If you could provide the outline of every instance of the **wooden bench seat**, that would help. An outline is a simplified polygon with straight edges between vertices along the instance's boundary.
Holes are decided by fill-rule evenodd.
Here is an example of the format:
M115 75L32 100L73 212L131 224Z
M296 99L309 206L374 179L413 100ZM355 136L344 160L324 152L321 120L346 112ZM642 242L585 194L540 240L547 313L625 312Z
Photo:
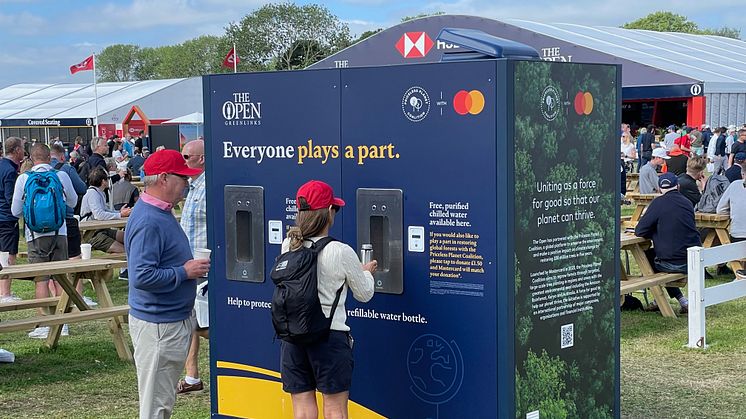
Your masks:
M116 316L126 316L129 312L129 305L123 305L106 308L102 308L84 311L52 315L4 321L0 321L0 333L5 332L23 331L40 327L75 323L89 320L106 319Z
M659 285L664 286L682 286L686 284L687 274L679 273L656 273L656 274L643 277L628 277L628 279L621 281L621 295L625 294Z
M57 305L59 301L59 297L49 297L47 298L36 299L30 300L23 300L14 302L6 303L0 303L0 312L20 310L28 309L49 307L53 307Z

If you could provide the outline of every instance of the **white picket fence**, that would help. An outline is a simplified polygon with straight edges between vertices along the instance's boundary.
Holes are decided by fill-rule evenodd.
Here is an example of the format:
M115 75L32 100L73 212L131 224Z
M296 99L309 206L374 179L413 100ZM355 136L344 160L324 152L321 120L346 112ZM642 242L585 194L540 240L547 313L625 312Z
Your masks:
M746 280L736 280L732 282L705 288L705 267L746 258L746 241L735 243L708 248L698 247L689 247L688 252L688 285L689 289L688 296L689 301L688 324L688 347L703 349L707 348L705 329L705 308L714 305L746 296Z

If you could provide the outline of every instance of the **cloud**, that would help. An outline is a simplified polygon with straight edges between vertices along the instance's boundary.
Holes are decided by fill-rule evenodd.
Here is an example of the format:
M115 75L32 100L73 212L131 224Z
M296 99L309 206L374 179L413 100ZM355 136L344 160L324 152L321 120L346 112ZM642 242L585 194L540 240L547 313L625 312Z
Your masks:
M18 14L6 14L0 13L0 28L6 33L15 35L28 36L38 34L46 25L46 20L39 16L27 12L23 12Z
M265 0L205 0L201 1L191 0L133 0L130 4L109 3L99 4L82 11L76 10L74 15L94 15L98 18L84 25L72 25L68 30L78 32L95 32L103 30L111 30L112 23L126 17L126 25L128 29L151 29L166 26L181 26L185 32L190 31L193 37L208 34L222 34L222 29L231 21L236 21L254 9L270 2ZM219 33L198 31L197 28L206 28Z

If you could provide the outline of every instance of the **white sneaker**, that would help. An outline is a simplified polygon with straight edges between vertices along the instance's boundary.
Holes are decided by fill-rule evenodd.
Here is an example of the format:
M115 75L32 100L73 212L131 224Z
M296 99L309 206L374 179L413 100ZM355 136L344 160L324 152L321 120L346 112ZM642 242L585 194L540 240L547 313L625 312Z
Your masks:
M45 339L48 337L49 331L49 327L38 327L31 331L28 335L28 337L38 339Z
M84 295L83 299L86 304L90 307L94 307L98 306L98 303L89 297L85 296Z
M23 300L21 298L13 294L11 294L9 295L0 297L0 303L10 303L19 301Z
M0 363L13 363L15 359L15 357L13 353L8 351L4 349L0 349Z
M69 336L69 328L68 324L63 324L61 332L61 336Z

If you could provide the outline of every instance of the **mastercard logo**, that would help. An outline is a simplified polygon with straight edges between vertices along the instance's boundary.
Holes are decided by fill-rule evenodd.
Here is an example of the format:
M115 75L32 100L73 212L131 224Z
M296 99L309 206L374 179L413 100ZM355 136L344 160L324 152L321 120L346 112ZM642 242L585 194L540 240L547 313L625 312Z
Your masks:
M574 101L574 106L575 112L579 115L589 115L593 110L594 102L592 94L588 92L583 92L581 91L576 94Z
M456 112L461 115L465 115L468 113L474 115L481 113L484 108L485 102L483 94L477 90L465 91L467 90L461 90L456 93L453 99L453 107Z

